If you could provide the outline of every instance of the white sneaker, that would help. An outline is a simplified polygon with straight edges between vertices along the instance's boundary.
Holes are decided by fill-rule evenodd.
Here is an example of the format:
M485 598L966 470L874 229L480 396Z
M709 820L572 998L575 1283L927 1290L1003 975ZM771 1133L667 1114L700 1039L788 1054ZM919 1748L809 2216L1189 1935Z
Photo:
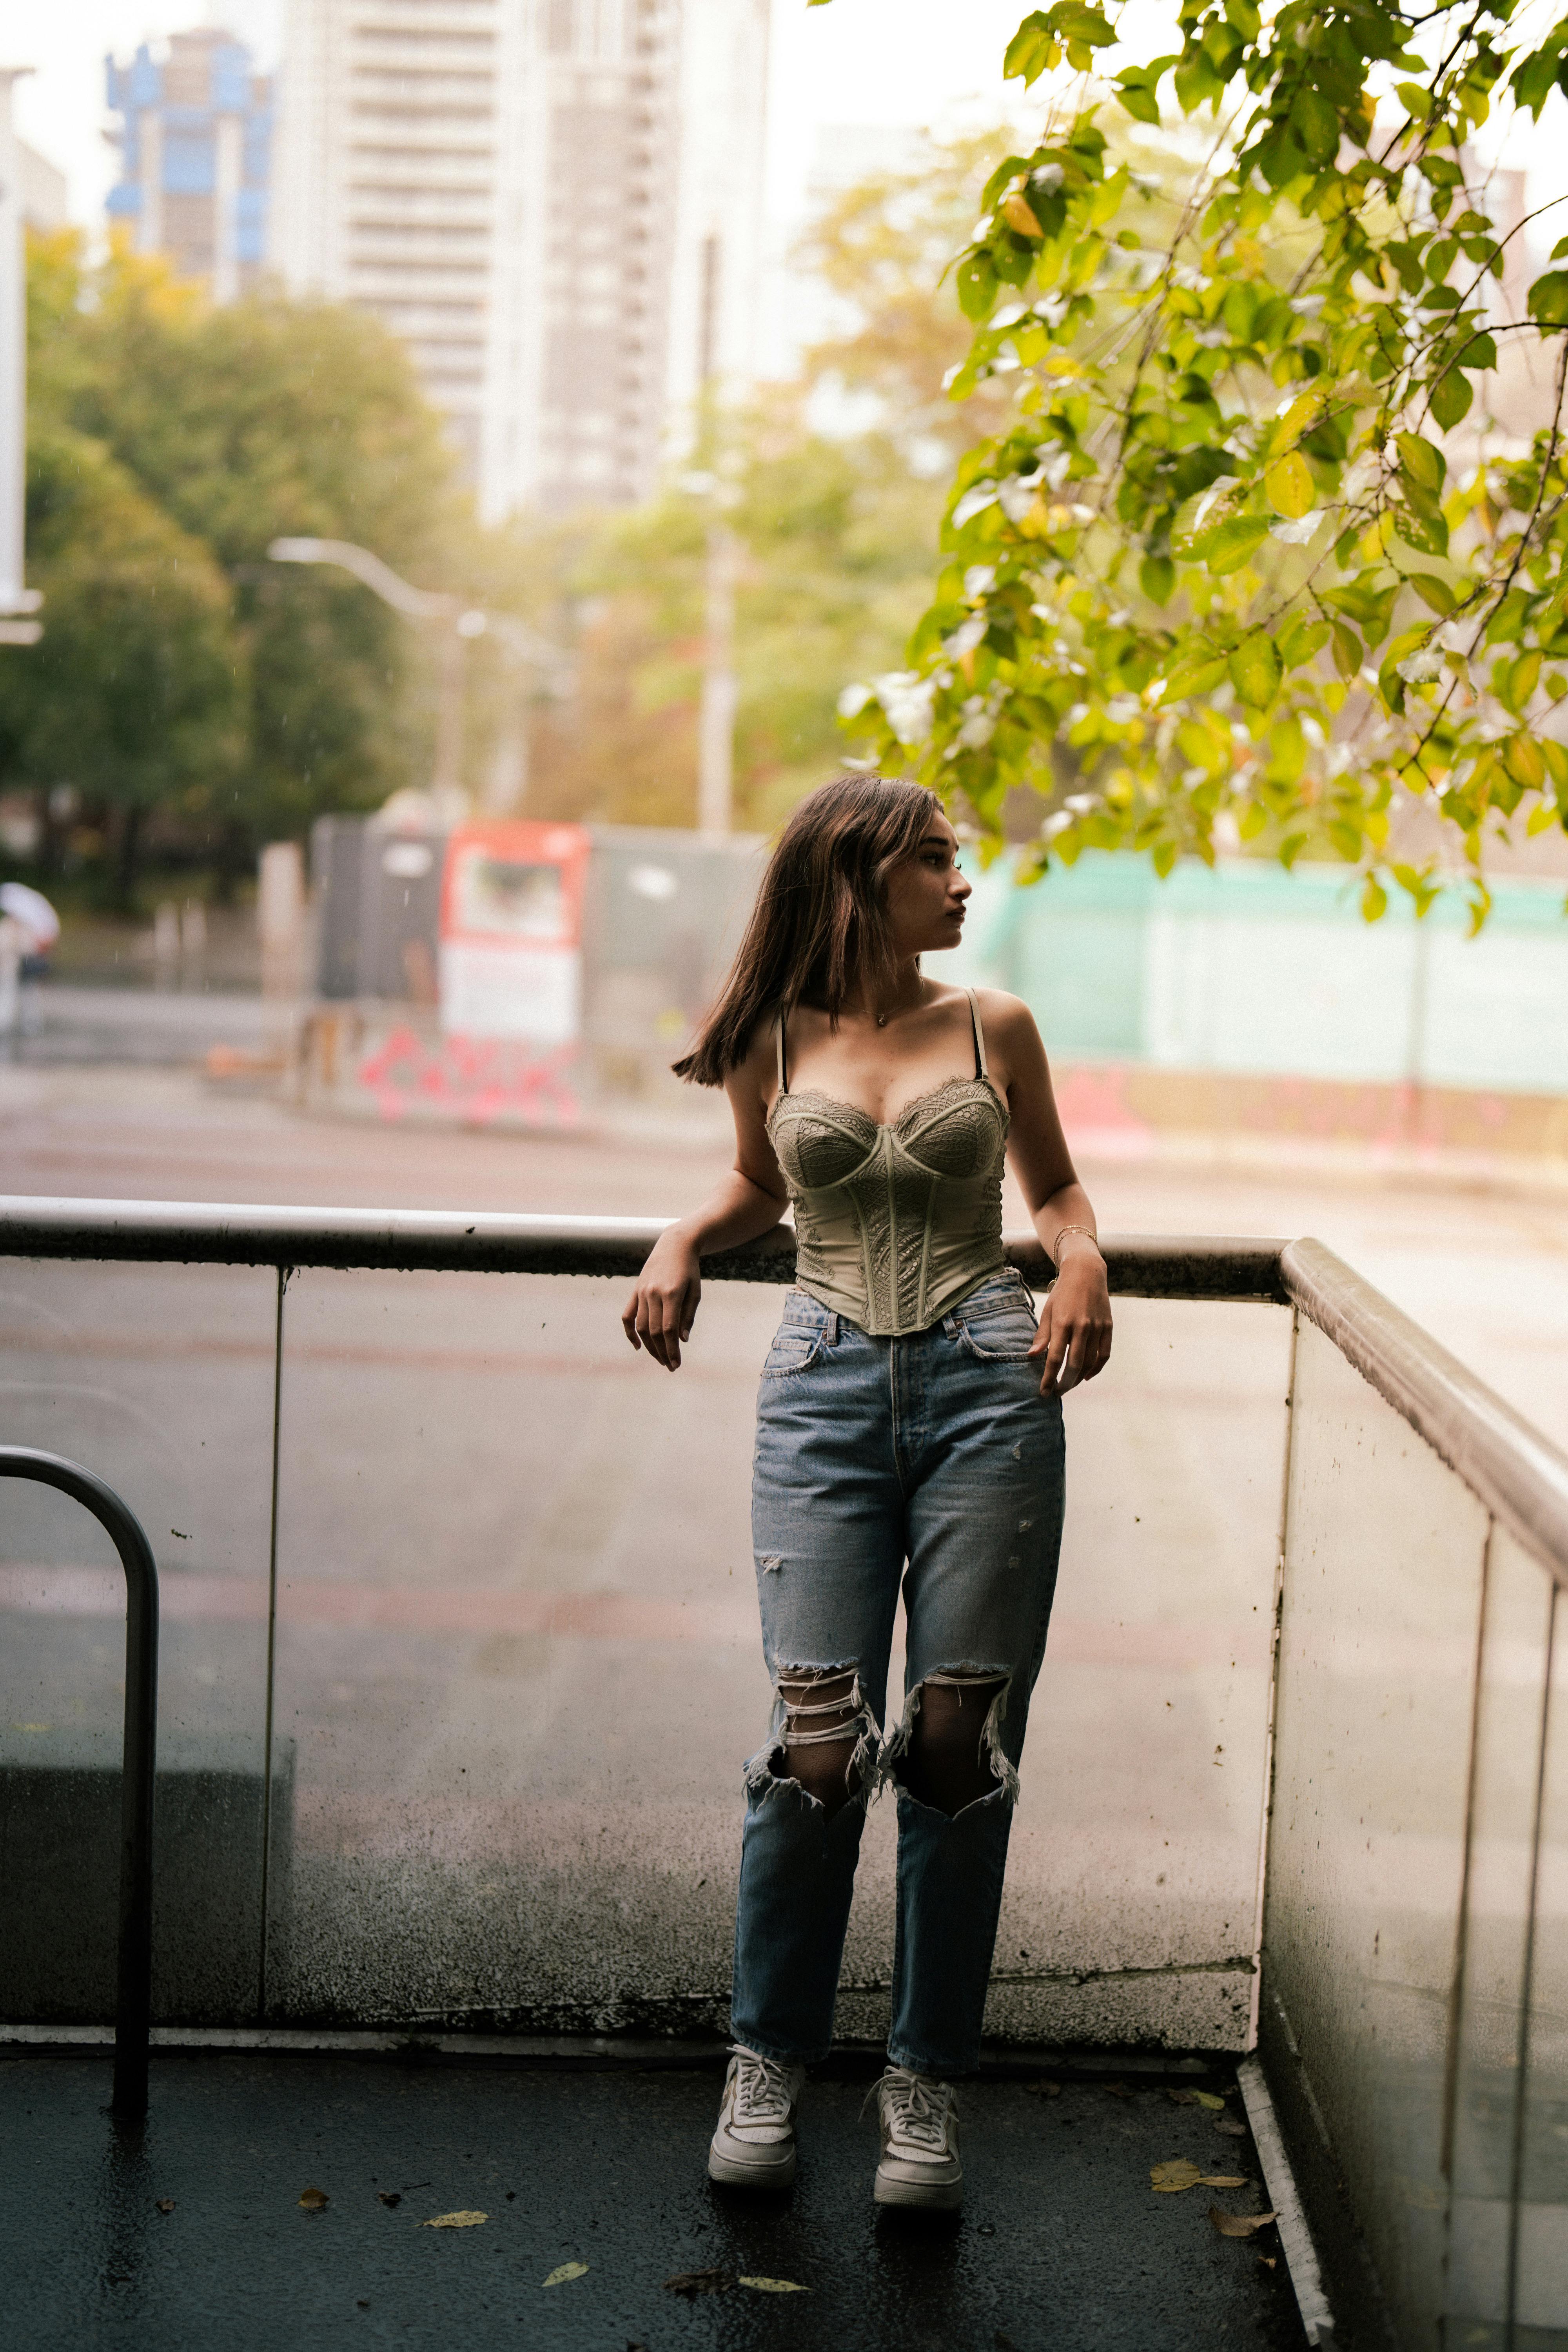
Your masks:
M794 2182L796 2166L795 2114L805 2079L805 2067L773 2062L735 2043L730 2061L718 2125L710 2145L708 2164L709 2178L724 2184L781 2189Z
M876 2088L883 2150L875 2179L874 2200L878 2204L952 2210L963 2203L963 2175L959 2154L956 2097L950 2084L889 2064Z

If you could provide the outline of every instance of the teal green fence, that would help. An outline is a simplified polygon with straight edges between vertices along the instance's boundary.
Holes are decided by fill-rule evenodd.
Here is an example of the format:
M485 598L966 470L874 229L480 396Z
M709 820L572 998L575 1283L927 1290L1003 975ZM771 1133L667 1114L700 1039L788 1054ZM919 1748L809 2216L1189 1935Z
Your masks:
M1089 852L1071 868L1054 868L1036 886L1016 887L1011 858L978 871L968 940L944 972L1011 990L1030 1004L1055 1056L1169 1067L1553 1094L1568 1091L1568 929L1562 882L1519 878L1496 885L1494 913L1480 938L1470 940L1463 904L1440 902L1418 924L1407 901L1395 900L1378 924L1362 920L1356 877L1339 867L1284 870L1258 860L1228 859L1212 870L1193 860L1162 882L1144 858Z

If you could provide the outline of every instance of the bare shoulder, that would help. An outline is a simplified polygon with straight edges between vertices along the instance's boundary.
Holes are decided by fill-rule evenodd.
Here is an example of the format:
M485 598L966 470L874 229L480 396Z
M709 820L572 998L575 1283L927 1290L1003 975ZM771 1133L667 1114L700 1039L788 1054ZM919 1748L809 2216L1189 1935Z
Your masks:
M731 1070L724 1084L732 1100L764 1106L770 1100L774 1087L777 1062L775 1024L764 1020L755 1030L742 1061Z
M1024 1001L1005 991L978 987L974 992L989 1048L993 1046L1012 1060L1022 1055L1037 1055L1044 1050L1034 1014Z

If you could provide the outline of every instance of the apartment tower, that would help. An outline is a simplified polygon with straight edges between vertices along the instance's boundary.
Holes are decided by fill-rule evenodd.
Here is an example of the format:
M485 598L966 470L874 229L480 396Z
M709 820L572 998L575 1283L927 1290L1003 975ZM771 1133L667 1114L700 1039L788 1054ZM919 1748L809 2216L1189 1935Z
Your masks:
M368 309L404 341L467 459L487 520L523 507L632 502L648 491L671 434L679 436L705 374L743 383L753 366L766 87L767 0L288 0L283 56L274 257L289 287Z
M173 35L159 56L144 42L127 67L106 59L106 101L120 121L110 137L121 152L121 175L106 199L110 221L130 230L139 251L165 253L180 275L205 278L217 301L232 301L257 279L265 260L272 123L271 82L254 72L249 50L222 29L198 28Z

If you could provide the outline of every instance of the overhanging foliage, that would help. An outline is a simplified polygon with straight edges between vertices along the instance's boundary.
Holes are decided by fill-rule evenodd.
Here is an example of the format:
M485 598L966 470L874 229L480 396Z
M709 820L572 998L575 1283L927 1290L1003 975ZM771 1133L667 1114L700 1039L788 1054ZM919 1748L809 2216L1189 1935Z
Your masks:
M1048 90L1040 143L998 166L956 280L975 339L951 392L1011 380L1005 426L962 459L948 512L936 597L911 640L909 668L850 690L840 708L876 757L963 795L994 844L1016 786L1046 796L1026 870L1092 846L1146 848L1163 872L1184 853L1213 859L1216 824L1282 858L1332 856L1362 869L1363 911L1381 914L1392 880L1424 908L1452 875L1485 919L1484 840L1500 821L1568 825L1568 752L1552 713L1568 691L1568 457L1561 421L1568 339L1568 268L1537 277L1517 323L1497 317L1506 255L1470 141L1495 105L1540 111L1568 79L1568 16L1533 43L1510 38L1511 3L1424 8L1293 0L1265 18L1251 0L1181 0L1165 54L1121 64L1115 8L1063 0L1026 18L1007 50L1007 72ZM1545 347L1552 385L1532 440L1511 445L1489 425L1487 380L1505 333ZM1138 125L1159 125L1168 91L1190 123L1186 202L1161 208L1138 164ZM1406 796L1436 813L1425 854L1399 851Z

